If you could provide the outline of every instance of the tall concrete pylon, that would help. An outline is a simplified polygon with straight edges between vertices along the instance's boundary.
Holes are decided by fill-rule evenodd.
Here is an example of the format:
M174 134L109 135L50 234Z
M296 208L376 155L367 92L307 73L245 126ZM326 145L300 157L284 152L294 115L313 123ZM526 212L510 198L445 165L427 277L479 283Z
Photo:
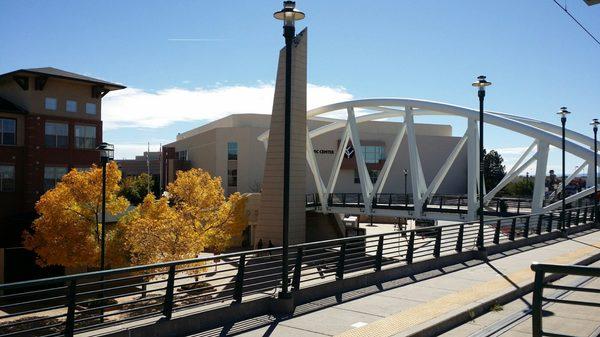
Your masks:
M306 28L294 37L292 59L291 117L290 168L289 228L289 244L305 242L306 234L306 216L305 205L306 183L306 152L307 72L307 32ZM283 222L283 191L285 92L285 47L279 53L278 67L265 166L262 184L261 200L256 231L255 240L263 239L265 246L270 239L277 246L282 244Z

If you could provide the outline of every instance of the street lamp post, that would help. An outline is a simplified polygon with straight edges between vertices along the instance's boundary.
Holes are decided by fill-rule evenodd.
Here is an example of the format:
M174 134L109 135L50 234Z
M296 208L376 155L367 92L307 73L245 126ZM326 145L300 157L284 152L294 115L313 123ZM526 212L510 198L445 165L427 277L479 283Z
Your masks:
M597 224L598 222L598 195L597 183L598 185L597 176L597 136L598 126L600 123L599 119L593 119L592 123L589 125L593 125L594 141L594 167L593 171L594 177L594 223Z
M105 266L105 250L106 226L106 221L105 217L106 213L106 166L109 161L114 159L114 145L104 142L97 147L97 151L99 149L102 168L102 195L101 238L101 247L100 266L100 270L104 270Z
M288 265L289 243L289 200L290 178L290 145L291 123L291 98L292 54L292 44L295 33L295 28L294 24L296 20L301 20L305 17L304 13L295 9L295 1L284 1L282 10L274 13L274 18L284 21L283 28L284 32L286 56L285 63L285 100L284 123L284 170L283 193L283 218L282 263L282 289L279 297L289 297L288 290Z
M478 88L479 108L479 162L480 166L479 173L479 230L477 240L477 246L479 249L483 249L484 245L484 191L483 187L484 183L484 121L484 109L485 87L490 86L491 82L486 81L486 76L481 75L477 77L477 81L471 85Z
M566 185L565 162L565 127L567 119L566 115L570 114L566 107L561 107L559 112L556 113L561 116L562 134L562 143L561 147L562 157L562 181L561 204L561 230L565 232L565 211L566 207L565 198Z

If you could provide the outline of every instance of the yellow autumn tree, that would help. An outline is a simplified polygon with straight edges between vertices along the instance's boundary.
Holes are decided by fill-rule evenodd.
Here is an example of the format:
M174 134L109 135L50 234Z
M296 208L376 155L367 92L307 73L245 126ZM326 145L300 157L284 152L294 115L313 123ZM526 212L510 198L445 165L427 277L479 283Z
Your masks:
M148 194L140 205L134 210L121 219L119 226L125 234L123 243L130 256L132 264L137 265L192 258L202 249L201 241L193 227L182 223L175 209L169 206L169 198L163 197L157 200L152 194Z
M136 264L146 264L180 259L193 258L208 247L220 253L230 245L232 237L241 235L247 223L245 212L245 198L237 192L226 198L219 177L213 177L200 169L194 169L187 171L179 171L174 182L168 185L166 195L157 200L151 194L137 208L121 220L119 225L127 234L125 239L126 249L130 252L132 261Z
M38 255L37 262L40 266L53 265L61 265L67 267L98 267L100 259L101 236L102 169L94 166L90 170L84 171L73 170L66 174L56 186L44 193L36 204L35 208L39 216L33 223L31 230L23 232L24 244L25 248L33 251ZM106 204L107 214L118 214L124 212L129 204L125 198L118 196L121 173L116 163L112 162L107 165L106 184ZM106 264L113 267L122 265L126 263L126 255L119 242L122 236L116 229L106 226Z

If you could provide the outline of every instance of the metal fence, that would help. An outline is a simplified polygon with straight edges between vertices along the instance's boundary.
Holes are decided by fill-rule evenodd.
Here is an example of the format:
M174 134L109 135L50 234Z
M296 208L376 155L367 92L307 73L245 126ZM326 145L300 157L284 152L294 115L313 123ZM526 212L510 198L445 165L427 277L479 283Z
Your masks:
M495 197L490 200L485 209L485 215L518 215L531 212L531 198L517 198ZM466 195L433 195L423 206L423 211L428 212L467 213L468 209L468 199ZM414 210L414 204L412 194L385 193L381 193L374 195L371 207L377 209ZM330 193L327 202L327 207L358 208L365 208L364 199L361 193ZM305 204L307 208L321 207L322 205L318 194L307 194L305 198ZM579 199L577 205L581 206L589 204L588 199ZM543 207L550 203L550 200L543 200Z
M281 285L282 247L276 247L180 261L117 269L0 285L0 336L71 336L75 333L118 324L151 316L161 316L170 320L173 314L191 308L198 311L206 311L236 303L246 302L275 295ZM288 277L294 291L362 274L371 273L457 253L475 247L479 229L478 222L463 223L396 231L384 234L360 236L301 244L290 246ZM558 230L564 218L566 227L581 225L593 220L592 206L568 209L563 218L560 211L486 220L483 233L484 245L490 246Z
M537 264L535 263L530 266L535 273L535 275L532 310L532 334L534 337L547 336L564 336L564 335L543 331L543 316L542 307L544 303L559 303L571 305L584 306L600 307L600 303L559 298L543 297L543 289L553 289L567 291L590 293L600 293L600 289L595 289L584 287L563 286L559 285L547 284L544 281L547 274L553 274L572 275L594 277L600 277L600 268L587 266L565 265Z

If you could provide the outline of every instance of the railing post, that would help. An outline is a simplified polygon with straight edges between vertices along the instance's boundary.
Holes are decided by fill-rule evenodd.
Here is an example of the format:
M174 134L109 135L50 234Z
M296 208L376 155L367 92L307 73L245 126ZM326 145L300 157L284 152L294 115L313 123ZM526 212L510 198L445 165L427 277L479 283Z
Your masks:
M536 270L532 267L535 271L534 286L533 298L532 309L532 335L535 337L542 337L542 303L543 287L544 271Z
M380 235L378 239L378 243L375 261L375 271L381 271L382 261L383 247L384 239L383 235Z
M536 227L536 234L539 235L541 234L542 230L543 214L539 214L541 215L538 215L538 219Z
M388 207L391 207L392 201L392 195L390 192L388 199Z
M170 320L172 316L173 306L174 294L175 272L175 265L170 265L168 272L168 276L166 288L166 292L163 307L163 314L167 320Z
M512 220L510 232L509 237L510 242L515 240L516 224L516 218L513 218Z
M336 275L336 280L342 280L344 276L344 269L346 250L346 242L344 241L341 245L340 249L340 253L337 266Z
M436 227L436 239L434 249L434 257L437 258L440 256L441 245L442 231L442 227L438 227L437 229Z
M570 228L571 227L572 215L572 211L570 210L568 210L568 214L566 224L567 224L567 228Z
M464 224L461 223L459 226L459 229L457 241L455 249L458 252L462 252L463 241L464 235Z
M462 197L459 197L458 200L458 204L457 211L460 211L461 209Z
M241 254L239 260L238 264L238 268L235 281L233 298L237 304L242 302L243 292L244 275L245 267L245 254Z
M528 238L529 234L530 224L530 220L531 216L527 216L526 219L526 221L524 227L524 232L523 234L524 238Z
M406 194L404 195L405 199L405 208L408 208L408 203L409 199L408 198L408 194Z
M301 273L303 254L303 247L298 247L296 253L296 257L293 276L292 283L292 287L294 291L300 290Z
M574 225L577 226L579 224L580 218L580 209L577 209L576 214L576 220Z
M496 213L499 213L499 200L496 200Z
M410 232L410 235L407 249L406 256L406 260L407 264L412 264L413 260L414 246L415 236L415 232L414 230Z
M521 214L520 213L520 211L521 199L518 199L517 202L517 215Z
M553 214L551 211L548 218L548 222L546 230L547 232L551 232L552 231L553 219Z
M496 224L496 228L495 229L493 243L495 244L499 244L500 236L501 224L501 220L497 220Z
M441 210L443 209L444 201L444 197L442 194L440 197L440 204L439 209Z
M68 303L64 334L67 337L73 337L74 333L76 298L76 279L72 279L69 283L67 293L67 303Z
M587 219L588 211L588 207L585 207L584 209L583 220L583 224L586 224L588 220Z

